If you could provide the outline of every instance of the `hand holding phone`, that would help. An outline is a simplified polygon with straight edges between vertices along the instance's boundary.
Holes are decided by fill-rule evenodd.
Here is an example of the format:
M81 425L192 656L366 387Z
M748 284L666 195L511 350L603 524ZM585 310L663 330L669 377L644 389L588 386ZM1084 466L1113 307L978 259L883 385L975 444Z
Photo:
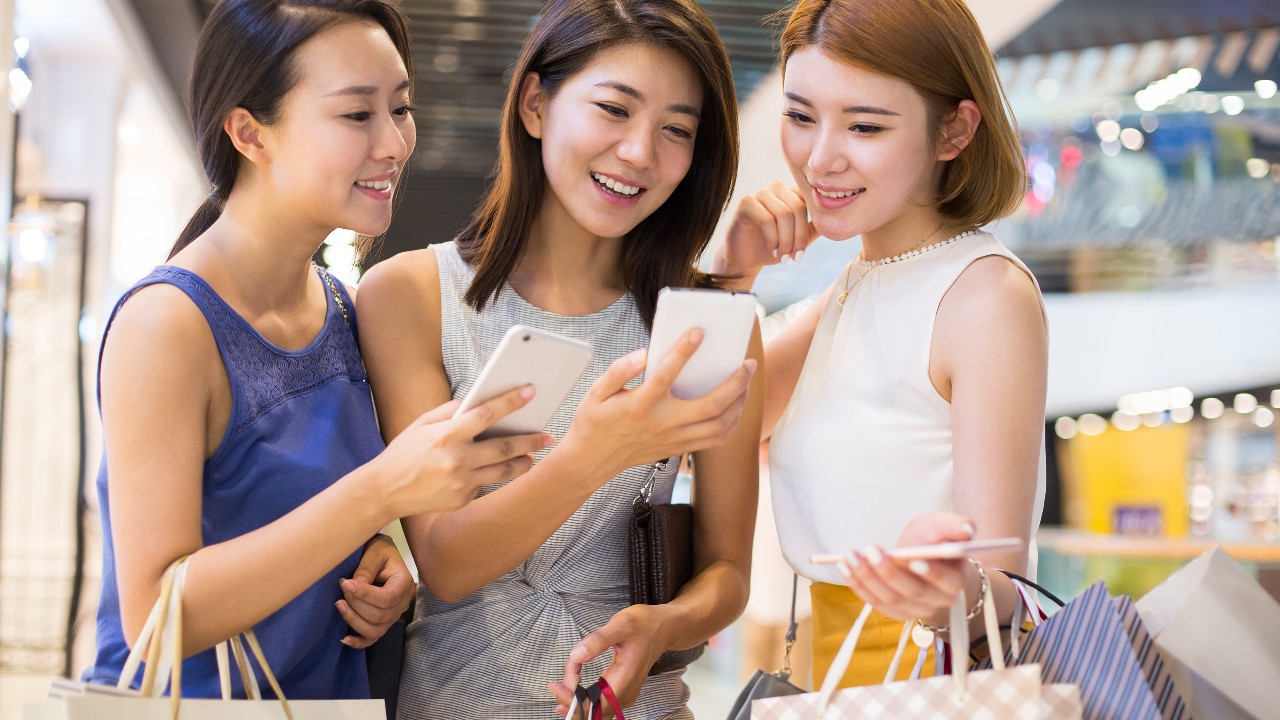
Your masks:
M1025 545L1024 541L1017 537L946 542L889 549L884 551L885 556L897 559L961 559L970 555L986 551L1019 548ZM847 559L847 555L833 554L820 554L809 557L811 562L817 564L838 562L842 559Z
M672 394L681 399L691 399L705 395L727 380L744 362L756 315L756 298L751 294L716 290L663 288L658 297L646 366L646 378L659 366L683 335L695 327L703 331L703 341L681 370L671 388Z
M590 362L594 350L588 343L523 325L515 325L506 333L455 413L455 418L489 399L526 384L533 384L536 394L528 404L496 422L477 437L481 439L492 437L542 432Z

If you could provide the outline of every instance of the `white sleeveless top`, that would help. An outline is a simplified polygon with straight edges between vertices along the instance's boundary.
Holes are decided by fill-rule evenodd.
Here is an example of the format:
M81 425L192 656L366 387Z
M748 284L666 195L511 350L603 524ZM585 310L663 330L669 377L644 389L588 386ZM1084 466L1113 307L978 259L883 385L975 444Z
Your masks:
M952 409L932 385L928 372L935 317L940 301L965 268L979 258L992 255L1007 257L1030 275L1028 268L990 234L976 233L899 262L877 266L853 288L841 312L835 300L846 276L842 273L821 318L795 391L773 434L769 452L773 503L782 551L794 570L813 580L844 584L835 566L810 564L812 554L842 553L871 544L892 548L909 519L922 512L953 510ZM1042 441L1031 529L1033 539L1042 513L1045 486L1045 455ZM1033 545L1029 570L1035 567Z

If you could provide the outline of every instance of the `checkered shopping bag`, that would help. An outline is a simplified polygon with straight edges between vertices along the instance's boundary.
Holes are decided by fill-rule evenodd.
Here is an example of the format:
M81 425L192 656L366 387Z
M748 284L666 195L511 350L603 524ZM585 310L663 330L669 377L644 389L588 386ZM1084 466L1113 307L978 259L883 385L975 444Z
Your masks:
M752 705L751 720L845 720L849 719L940 720L1080 720L1079 693L1070 685L1042 687L1039 666L1006 667L997 626L994 601L987 586L984 603L984 615L995 668L970 672L964 649L969 647L965 597L961 594L951 609L952 641L950 645L952 675L835 690L853 656L856 643L872 607L866 604L834 659L819 692L757 700ZM886 679L895 676L913 623L906 623Z

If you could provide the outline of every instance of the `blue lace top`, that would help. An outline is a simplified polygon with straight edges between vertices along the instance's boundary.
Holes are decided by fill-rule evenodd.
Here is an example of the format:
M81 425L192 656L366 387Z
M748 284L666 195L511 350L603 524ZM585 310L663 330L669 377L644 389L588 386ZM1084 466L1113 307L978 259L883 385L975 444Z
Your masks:
M203 465L202 540L207 546L232 539L277 520L376 455L384 446L376 424L369 386L356 341L357 325L352 303L339 282L348 320L329 291L326 321L316 338L303 350L285 351L271 344L194 273L172 266L160 266L122 296L110 320L137 290L156 283L170 283L186 293L207 318L229 377L232 396L231 419L217 451ZM254 627L287 698L365 698L370 693L362 650L349 649L339 641L349 630L334 606L341 595L339 580L353 574L361 554L358 550L295 599ZM96 482L103 525L103 583L97 617L97 652L94 665L85 672L85 681L115 685L128 653L122 630L111 531L107 468L105 456ZM218 697L219 691L214 650L208 650L184 661L182 694L194 697ZM231 672L235 697L245 697L238 673ZM261 688L272 693L258 669Z

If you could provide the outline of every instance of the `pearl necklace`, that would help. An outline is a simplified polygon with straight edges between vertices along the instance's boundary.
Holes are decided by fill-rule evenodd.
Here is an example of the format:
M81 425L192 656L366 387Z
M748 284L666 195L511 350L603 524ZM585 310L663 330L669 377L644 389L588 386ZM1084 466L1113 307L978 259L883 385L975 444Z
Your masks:
M841 311L849 295L858 284L878 266L896 263L919 256L936 249L953 243L963 238L977 234L980 230L972 229L961 233L949 238L927 246L920 246L937 232L936 228L934 232L930 234L915 247L900 254L872 261L866 260L861 253L849 266L846 273L846 285L843 292L837 297L837 304ZM867 269L856 278L850 285L849 280L855 264Z

